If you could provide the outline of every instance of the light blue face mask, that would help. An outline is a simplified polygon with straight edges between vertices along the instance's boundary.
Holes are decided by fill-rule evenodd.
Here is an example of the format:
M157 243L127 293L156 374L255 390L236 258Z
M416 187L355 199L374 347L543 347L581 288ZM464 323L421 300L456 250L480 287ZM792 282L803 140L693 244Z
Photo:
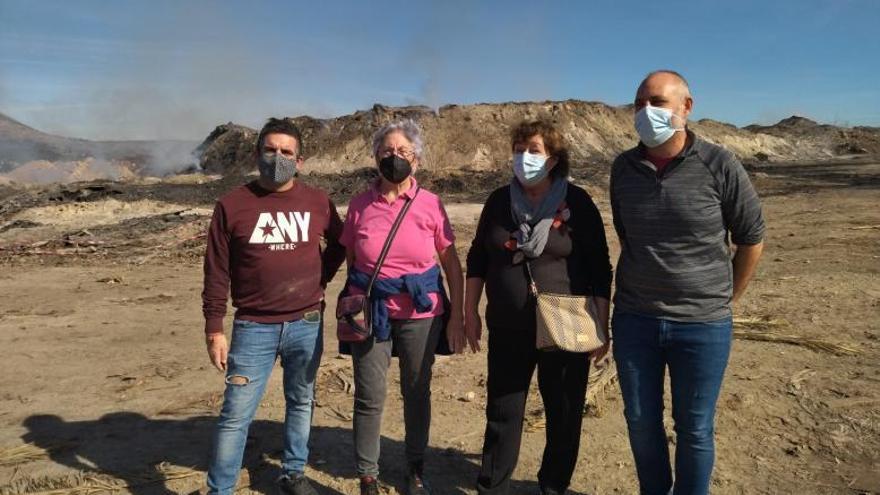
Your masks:
M546 155L525 153L515 153L513 156L513 170L515 175L522 185L529 186L536 184L542 180L547 176L548 171L545 166L547 159Z
M677 132L686 130L684 127L675 127L673 124L673 118L679 118L683 123L684 119L665 108L647 105L635 114L635 128L641 140L647 147L651 148L659 146L666 142Z

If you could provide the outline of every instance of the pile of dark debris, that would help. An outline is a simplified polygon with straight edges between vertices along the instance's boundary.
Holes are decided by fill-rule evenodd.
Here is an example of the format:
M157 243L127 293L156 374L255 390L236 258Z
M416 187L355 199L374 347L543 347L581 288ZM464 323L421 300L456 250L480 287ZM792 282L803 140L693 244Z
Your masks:
M78 263L141 263L164 260L175 261L200 259L204 251L204 237L210 218L208 213L218 198L235 187L253 180L253 176L235 174L200 183L158 182L127 182L97 181L22 188L0 185L0 234L5 234L6 241L0 241L0 264L17 263L62 264L74 261ZM28 209L54 205L103 201L110 199L130 203L146 200L186 206L183 210L123 220L117 223L67 231L53 237L24 243L15 243L15 233L42 226L35 221L15 219L17 214ZM451 172L419 171L418 178L421 185L441 195L446 202L483 202L490 192L511 179L504 171L468 170ZM309 174L302 176L302 181L327 191L339 207L345 206L354 195L366 189L377 176L375 168L363 168L338 174Z

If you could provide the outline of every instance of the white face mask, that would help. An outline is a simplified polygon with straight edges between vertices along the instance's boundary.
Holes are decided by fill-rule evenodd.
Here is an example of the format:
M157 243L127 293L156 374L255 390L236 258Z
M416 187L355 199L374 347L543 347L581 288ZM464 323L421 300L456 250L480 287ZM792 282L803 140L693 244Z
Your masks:
M685 119L675 114L670 110L665 108L652 106L648 104L635 114L635 128L641 140L647 147L651 148L659 146L666 142L677 132L684 131L685 127L675 127L673 124L673 118L678 118L682 123Z
M513 170L515 175L522 185L529 186L536 184L545 178L548 172L545 166L547 159L546 155L525 153L515 153L513 157Z

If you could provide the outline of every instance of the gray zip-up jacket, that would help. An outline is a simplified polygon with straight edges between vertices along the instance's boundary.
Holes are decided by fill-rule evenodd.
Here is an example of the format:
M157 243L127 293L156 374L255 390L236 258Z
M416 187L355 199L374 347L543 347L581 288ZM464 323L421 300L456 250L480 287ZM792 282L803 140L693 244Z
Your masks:
M642 144L619 155L611 168L610 195L614 225L621 243L621 252L616 271L617 286L614 301L616 310L684 322L708 322L729 316L733 282L730 242L737 245L753 245L762 242L765 227L759 199L742 165L730 151L701 139L688 130L690 145L670 163L658 178L653 164L645 158L645 149Z

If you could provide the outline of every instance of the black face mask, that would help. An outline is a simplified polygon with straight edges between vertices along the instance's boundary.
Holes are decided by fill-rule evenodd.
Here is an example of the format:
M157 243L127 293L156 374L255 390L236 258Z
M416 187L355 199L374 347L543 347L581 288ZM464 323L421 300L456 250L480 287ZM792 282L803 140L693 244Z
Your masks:
M402 182L412 174L412 166L409 161L396 155L391 155L380 160L379 165L379 170L382 176L391 183L398 184Z

